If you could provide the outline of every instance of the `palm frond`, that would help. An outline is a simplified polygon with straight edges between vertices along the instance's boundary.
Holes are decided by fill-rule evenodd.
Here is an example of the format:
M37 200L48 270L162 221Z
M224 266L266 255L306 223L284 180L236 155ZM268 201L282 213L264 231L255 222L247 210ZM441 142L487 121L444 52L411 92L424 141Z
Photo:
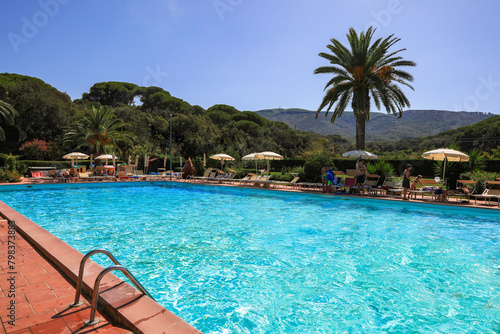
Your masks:
M334 122L336 118L341 116L350 102L356 118L363 117L368 122L370 115L371 98L378 110L383 106L388 113L401 117L404 108L409 106L409 101L398 85L403 85L413 89L409 83L413 81L413 76L407 72L399 69L400 67L417 66L414 62L403 59L399 54L406 49L390 50L400 39L391 35L385 38L380 38L373 40L375 30L371 27L365 31L358 34L352 27L346 35L348 44L345 46L336 39L331 38L330 43L326 46L331 53L320 53L320 56L329 61L331 66L323 66L316 69L315 74L326 73L332 75L325 87L326 92L316 114L316 118L322 110L326 108L325 117L334 106L331 122Z

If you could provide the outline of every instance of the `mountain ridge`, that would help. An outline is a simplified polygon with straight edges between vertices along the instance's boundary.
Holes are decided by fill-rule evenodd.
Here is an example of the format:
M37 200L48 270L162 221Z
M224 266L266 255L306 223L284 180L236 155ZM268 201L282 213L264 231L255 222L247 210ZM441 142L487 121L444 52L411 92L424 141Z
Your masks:
M496 115L479 112L461 112L441 110L406 110L401 118L378 112L372 112L369 120L366 124L366 142L381 141L392 141L431 136L449 130L476 123ZM349 140L355 140L355 118L353 112L345 111L342 116L337 118L333 124L330 121L332 112L325 117L325 112L319 114L317 120L315 111L297 108L284 109L275 108L254 111L258 114L272 121L282 122L297 130L310 131L324 135L337 134Z

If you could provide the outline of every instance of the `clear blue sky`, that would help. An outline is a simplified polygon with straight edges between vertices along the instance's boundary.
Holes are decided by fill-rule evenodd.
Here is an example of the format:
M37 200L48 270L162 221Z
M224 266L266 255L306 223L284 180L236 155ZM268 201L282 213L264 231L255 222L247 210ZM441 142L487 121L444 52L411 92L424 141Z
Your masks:
M408 49L400 55L417 63L417 67L408 69L415 77L414 91L406 90L412 109L432 109L478 111L500 114L500 0L461 1L371 0L334 1L330 0L114 0L3 0L0 4L0 71L38 77L74 99L79 98L95 83L105 81L123 81L145 86L159 86L191 104L207 108L215 104L229 104L240 110L255 110L280 107L317 110L329 75L313 75L314 68L328 64L318 53L325 52L331 37L347 43L345 36L351 26L362 31L371 25L378 27L377 38L393 34L402 40L395 46Z

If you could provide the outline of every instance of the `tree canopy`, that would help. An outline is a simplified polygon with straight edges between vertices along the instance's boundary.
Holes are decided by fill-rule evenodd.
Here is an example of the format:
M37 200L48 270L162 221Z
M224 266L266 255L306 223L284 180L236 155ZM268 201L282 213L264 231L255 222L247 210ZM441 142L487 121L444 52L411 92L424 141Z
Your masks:
M71 143L77 147L88 146L92 148L92 153L99 155L105 153L105 146L113 146L118 150L120 144L132 144L133 134L124 129L129 125L117 118L113 110L107 107L103 107L97 108L93 106L90 108L86 108L83 113L76 115L73 123L65 128L63 141L67 143Z
M2 98L6 97L6 89L2 86L0 84L0 123L1 125L2 118L7 124L12 125L14 124L14 117L17 116L17 111L8 103L2 100ZM5 140L5 134L3 129L0 125L0 142L1 141Z
M324 136L313 133L293 130L284 123L270 121L253 112L237 110L235 107L222 104L214 105L206 110L176 97L159 87L143 87L124 82L102 82L94 84L80 99L72 101L67 94L61 92L39 79L20 75L3 73L0 77L0 83L4 86L8 96L5 101L12 104L19 112L15 125L5 125L6 140L0 151L4 152L19 153L19 149L24 143L37 139L46 141L51 147L57 144L60 151L67 152L79 149L87 153L103 153L107 147L115 146L115 152L122 152L124 156L130 154L147 153L151 155L164 156L169 150L170 122L172 122L173 151L175 155L187 158L203 157L203 154L228 153L238 158L256 151L274 150L288 158L298 158L306 156L312 151L321 150L329 146L322 143L330 141ZM127 134L124 139L119 137L122 132Z
M396 54L406 49L391 51L389 49L401 40L391 35L384 39L380 38L371 43L375 30L370 27L367 31L358 34L352 27L347 35L347 39L349 43L349 49L336 39L332 38L330 43L327 47L332 53L320 53L319 56L330 62L331 66L323 66L316 69L314 74L333 74L332 78L328 81L325 87L326 93L316 113L316 118L323 108L327 107L325 117L336 102L331 119L332 124L342 114L350 102L356 119L356 149L365 150L365 123L369 120L371 99L379 110L382 104L388 113L401 117L404 107L410 107L410 102L398 85L398 83L413 89L409 82L413 81L412 75L399 69L399 67L416 66L414 62L405 60Z

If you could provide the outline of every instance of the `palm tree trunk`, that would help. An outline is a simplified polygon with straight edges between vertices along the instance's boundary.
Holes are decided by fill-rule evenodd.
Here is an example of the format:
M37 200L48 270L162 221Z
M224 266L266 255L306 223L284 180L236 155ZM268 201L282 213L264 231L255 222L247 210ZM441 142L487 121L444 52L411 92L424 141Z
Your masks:
M369 91L366 86L361 86L355 90L352 103L353 111L354 115L356 119L356 150L365 150L365 126L366 122L369 118L370 110L370 100Z
M362 113L355 113L356 121L356 149L359 150L365 150L365 130L366 116Z

